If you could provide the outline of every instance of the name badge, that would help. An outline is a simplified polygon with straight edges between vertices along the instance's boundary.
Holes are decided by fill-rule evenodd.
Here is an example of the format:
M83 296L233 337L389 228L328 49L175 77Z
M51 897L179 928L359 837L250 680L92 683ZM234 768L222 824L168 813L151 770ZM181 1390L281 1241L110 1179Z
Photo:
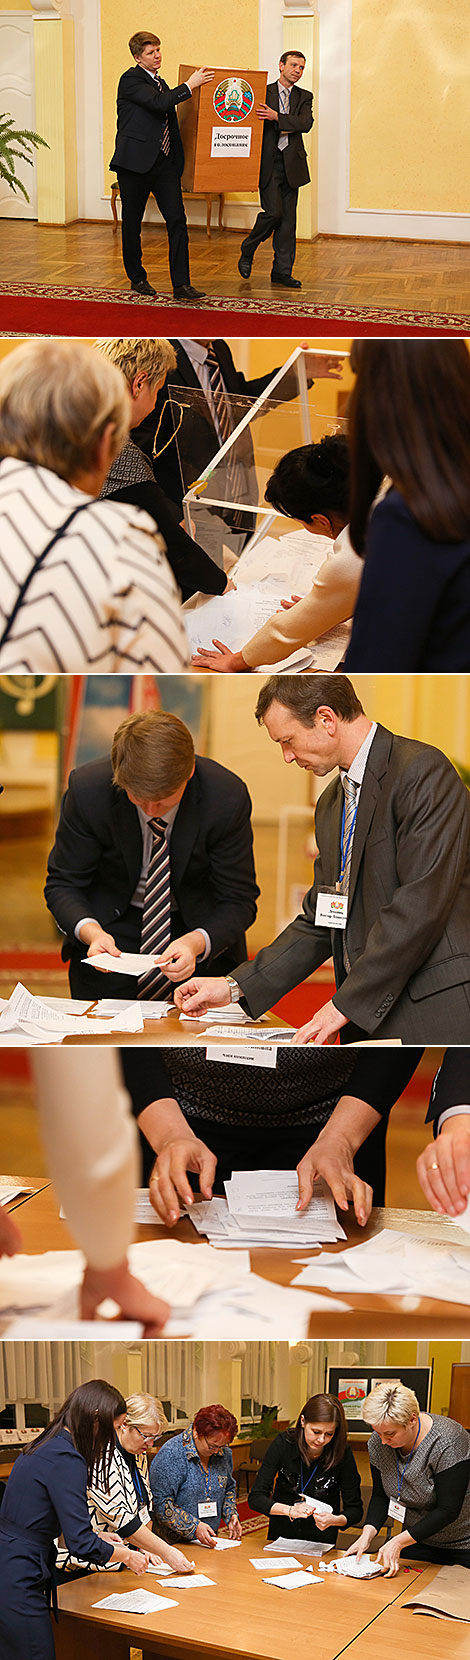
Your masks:
M390 1498L388 1509L388 1515L395 1520L399 1521L401 1523L404 1521L406 1513L406 1506L397 1499Z
M198 1504L198 1515L200 1520L218 1517L217 1516L217 1505L215 1501L205 1501Z
M148 1509L146 1505L141 1505L139 1512L141 1523L146 1526L150 1524L150 1514Z
M323 927L345 929L347 921L348 907L348 898L346 893L340 893L334 888L319 888L316 905L315 924Z

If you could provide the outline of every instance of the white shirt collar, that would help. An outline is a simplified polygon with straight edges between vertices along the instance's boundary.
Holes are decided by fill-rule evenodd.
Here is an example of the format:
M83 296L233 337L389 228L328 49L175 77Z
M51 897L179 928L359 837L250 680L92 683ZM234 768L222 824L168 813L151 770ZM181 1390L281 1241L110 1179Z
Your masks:
M202 366L205 362L207 354L207 346L199 341L194 339L182 338L179 341L190 360L193 366Z
M360 788L362 784L369 754L377 729L377 723L373 722L371 728L356 755L350 765L347 769L340 769L340 774L342 782L346 776Z

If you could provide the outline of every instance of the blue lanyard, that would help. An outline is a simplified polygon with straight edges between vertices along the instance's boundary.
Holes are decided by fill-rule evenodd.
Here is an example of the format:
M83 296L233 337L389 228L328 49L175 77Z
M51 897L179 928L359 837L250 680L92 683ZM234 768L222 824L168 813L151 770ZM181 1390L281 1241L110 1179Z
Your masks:
M139 1504L143 1504L148 1505L148 1496L143 1479L136 1460L135 1460L132 1469L132 1474L133 1482Z
M421 1425L419 1416L418 1421L418 1429L416 1437L410 1452L404 1463L404 1464L400 1475L399 1464L399 1455L397 1450L396 1452L397 1473L398 1489L398 1498L400 1498L401 1488L405 1472L412 1456L419 1438Z
M302 1461L301 1463L300 1478L301 1486L301 1490L302 1496L309 1486L311 1481L317 1470L319 1461L317 1461L311 1472L307 1482L304 1482L303 1474Z
M341 852L341 858L340 871L337 885L341 886L347 862L349 849L352 837L354 833L358 809L358 802L357 799L350 827L345 849ZM343 798L343 805L341 827L341 849L343 850L343 843L345 820L345 801Z

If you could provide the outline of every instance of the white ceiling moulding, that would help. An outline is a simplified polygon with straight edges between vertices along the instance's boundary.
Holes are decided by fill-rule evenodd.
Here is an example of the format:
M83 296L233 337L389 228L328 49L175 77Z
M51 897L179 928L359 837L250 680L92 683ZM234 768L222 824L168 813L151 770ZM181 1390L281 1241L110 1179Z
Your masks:
M71 15L70 10L69 0L29 0L34 17L41 19L54 19L68 17Z

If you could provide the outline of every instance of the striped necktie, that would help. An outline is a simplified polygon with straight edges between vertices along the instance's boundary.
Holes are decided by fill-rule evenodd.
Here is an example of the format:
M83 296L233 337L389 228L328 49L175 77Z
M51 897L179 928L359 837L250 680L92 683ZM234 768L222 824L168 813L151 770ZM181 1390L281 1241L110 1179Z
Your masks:
M170 861L166 833L167 826L162 818L153 818L148 821L154 840L147 875L143 907L140 951L157 955L164 951L171 941L170 907ZM137 999L158 999L171 984L162 970L155 968L150 970L137 981Z
M205 362L208 374L213 405L220 436L220 448L226 442L233 430L233 420L220 367L212 342L207 349ZM243 473L232 448L228 453L225 461L227 485L232 500L241 500L243 491ZM236 511L230 514L231 527L238 530L250 526L246 515Z
M285 114L289 114L290 104L290 91L279 84L278 83L279 107L280 113ZM281 132L279 137L277 146L278 150L282 151L286 149L289 141L289 134Z
M349 889L350 874L354 837L354 824L358 786L346 773L342 781L344 796L344 821L341 850L341 892L347 894ZM347 973L351 967L344 931L343 938L343 960Z
M161 145L161 150L165 156L169 156L171 145L169 127L168 116L166 115L164 119L164 124ZM163 92L165 88L164 84L158 75L155 75L154 80L158 92Z

